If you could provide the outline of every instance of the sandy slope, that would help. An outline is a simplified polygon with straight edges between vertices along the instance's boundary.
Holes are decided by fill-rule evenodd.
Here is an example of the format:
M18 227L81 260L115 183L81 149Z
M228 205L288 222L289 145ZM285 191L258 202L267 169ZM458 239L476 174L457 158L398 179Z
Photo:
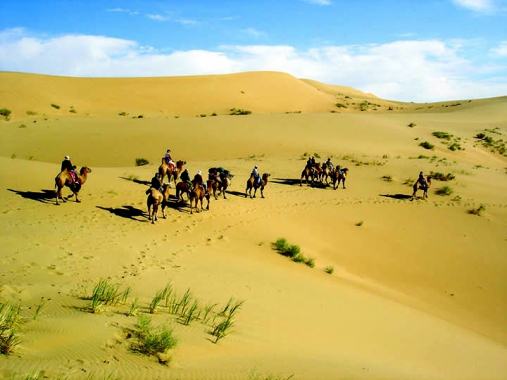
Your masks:
M298 379L502 379L507 377L507 201L506 159L479 146L473 136L487 128L507 134L505 98L471 102L458 107L392 112L341 113L263 114L198 118L122 118L115 114L97 117L79 115L18 117L0 123L0 182L3 194L0 200L2 300L21 303L26 319L16 354L0 358L0 378L25 375L31 371L45 371L46 377L143 379L164 378L191 379L252 379L253 373ZM98 279L106 276L134 290L129 300L138 297L144 315L156 291L170 281L180 296L189 288L201 303L214 302L224 305L230 297L245 300L232 333L215 345L207 333L211 327L198 321L184 327L163 306L152 320L171 324L179 341L168 367L157 363L156 358L133 353L128 335L137 318L125 316L129 305L110 307L95 316L86 310L90 302L84 299ZM171 202L167 218L153 225L146 220L145 190L166 147L171 147L176 158L185 159L191 173L214 166L228 167L235 175L227 200L211 200L210 210L190 215L186 205ZM334 162L350 169L346 190L298 185L305 152L332 155ZM53 181L63 154L70 154L77 165L89 165L93 170L82 191L80 204L70 201L58 207L53 204ZM410 200L411 188L404 183L422 170L456 174L456 179L447 183L434 181L428 199ZM271 174L264 198L244 199L244 184L254 164ZM280 236L301 247L303 254L316 260L314 268L292 262L270 248ZM459 137L464 150L452 152L433 135L433 131L445 131ZM451 196L437 196L434 191L446 185L455 190ZM32 316L42 297L49 299L36 321ZM484 203L486 210L482 216L469 215L467 211ZM148 158L153 164L134 168L135 157ZM426 151L417 145L426 140L435 144L435 151ZM46 108L43 90L33 92L43 100L32 107ZM335 269L331 276L323 270L330 265ZM16 107L22 110L28 106L20 100ZM225 104L226 95L212 104ZM111 90L110 99L123 96ZM102 107L90 113L107 114ZM254 109L254 102L239 106ZM422 154L436 159L417 159ZM57 81L50 83L61 92Z

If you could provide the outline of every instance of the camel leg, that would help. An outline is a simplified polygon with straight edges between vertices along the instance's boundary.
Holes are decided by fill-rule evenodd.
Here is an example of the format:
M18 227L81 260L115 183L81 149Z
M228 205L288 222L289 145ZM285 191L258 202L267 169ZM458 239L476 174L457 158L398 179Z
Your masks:
M346 189L345 184L345 179L343 179L342 184L342 188L345 189Z
M82 202L78 199L78 193L74 193L73 196L74 194L76 198L76 202L78 203Z
M209 210L210 202L210 198L206 198L207 200L207 205L206 210Z
M260 190L261 194L261 198L265 198L263 194L263 187L261 187Z

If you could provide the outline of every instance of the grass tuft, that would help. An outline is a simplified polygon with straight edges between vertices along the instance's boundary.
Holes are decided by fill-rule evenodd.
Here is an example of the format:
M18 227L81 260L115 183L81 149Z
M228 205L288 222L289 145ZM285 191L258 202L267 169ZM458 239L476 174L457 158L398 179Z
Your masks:
M20 342L18 334L18 329L21 323L21 306L8 303L0 303L0 353L6 355L10 354L18 346Z

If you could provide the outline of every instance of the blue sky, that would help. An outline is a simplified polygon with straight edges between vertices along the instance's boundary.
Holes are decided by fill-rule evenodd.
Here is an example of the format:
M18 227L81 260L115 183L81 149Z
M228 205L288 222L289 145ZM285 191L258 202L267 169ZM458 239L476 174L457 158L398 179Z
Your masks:
M350 86L386 99L421 102L507 96L507 0L210 0L177 0L169 1L139 0L0 0L0 70L83 77L168 76L219 74L249 71L283 71L300 78L308 78L330 84Z

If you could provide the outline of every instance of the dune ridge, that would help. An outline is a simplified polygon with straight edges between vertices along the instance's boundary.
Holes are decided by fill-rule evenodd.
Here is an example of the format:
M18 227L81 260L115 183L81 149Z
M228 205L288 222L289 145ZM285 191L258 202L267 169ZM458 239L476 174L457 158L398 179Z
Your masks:
M428 104L396 103L354 90L275 73L251 73L183 78L67 78L0 72L0 106L13 110L10 120L0 120L0 229L0 301L22 306L20 344L11 356L0 355L0 379L20 379L37 372L44 378L92 379L96 378L147 379L159 378L200 379L505 379L507 375L507 198L507 158L500 150L507 131L507 97ZM166 149L171 147L175 160L184 159L191 174L221 165L235 174L226 197L211 198L210 209L190 215L188 205L171 198L166 218L153 225L148 221L145 193ZM154 315L148 312L155 293L169 283L180 297L189 289L201 306L213 302L222 307L229 299L244 300L231 333L214 345L212 321L195 320L187 326L162 302ZM179 343L159 358L133 352L137 316L127 316L133 299L138 298L138 314L172 327ZM66 153L78 167L88 165L92 170L80 193L81 204L72 199L55 207L54 178ZM310 154L350 169L345 188L300 183L301 172ZM90 313L90 292L101 277L133 290L125 305L105 306L99 314ZM411 199L412 186L420 171L454 175L448 182L433 179L428 198ZM299 246L305 257L314 259L314 267L294 262L273 250L273 242L282 237ZM270 176L262 198L244 198L245 184L254 165ZM230 106L252 110L252 115L227 116ZM376 105L362 111L351 105L366 100ZM490 146L476 136L481 132L495 140ZM137 157L147 158L149 165L134 166ZM335 102L351 102L348 109L337 109ZM434 131L449 133L449 141L435 136ZM425 141L434 145L431 151L419 145ZM44 304L35 320L34 312L43 300ZM438 195L445 186L451 195ZM479 216L469 213L484 207ZM453 142L461 149L449 149Z

